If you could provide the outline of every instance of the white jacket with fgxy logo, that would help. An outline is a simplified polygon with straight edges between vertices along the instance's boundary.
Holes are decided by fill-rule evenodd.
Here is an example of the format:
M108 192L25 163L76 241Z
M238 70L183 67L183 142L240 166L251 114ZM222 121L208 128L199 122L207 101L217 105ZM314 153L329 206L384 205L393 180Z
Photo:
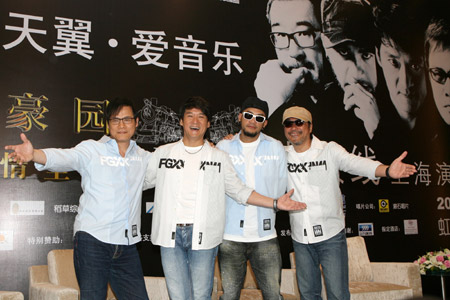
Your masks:
M291 197L295 201L305 202L307 206L306 210L290 212L290 221L293 240L305 244L325 241L339 233L345 226L342 196L339 186L339 171L375 179L375 170L382 163L363 157L357 156L348 152L341 146L334 142L324 142L313 136L311 146L303 156L299 155L292 146L286 146L288 166L288 190L294 188L294 193Z
M253 190L242 183L235 171L228 154L216 148L211 147L206 140L200 153L202 157L198 169L200 173L198 179L198 185L194 217L192 244L192 250L210 249L222 243L225 223L226 194L240 203L245 204ZM181 185L184 168L183 154L185 150L182 140L159 147L153 154L148 166L144 184L144 189L155 187L154 208L152 222L151 239L153 244L168 247L175 247L176 219L176 203L183 193Z

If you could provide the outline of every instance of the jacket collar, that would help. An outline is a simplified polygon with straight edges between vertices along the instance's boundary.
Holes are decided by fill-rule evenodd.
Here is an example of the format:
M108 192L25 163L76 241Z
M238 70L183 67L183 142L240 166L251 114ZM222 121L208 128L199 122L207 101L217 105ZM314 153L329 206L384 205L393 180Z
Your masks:
M314 134L313 137L310 148L307 151L311 149L314 149L319 150L323 149L323 145L320 139L318 139ZM296 153L296 152L293 145L290 145L285 148L287 152Z

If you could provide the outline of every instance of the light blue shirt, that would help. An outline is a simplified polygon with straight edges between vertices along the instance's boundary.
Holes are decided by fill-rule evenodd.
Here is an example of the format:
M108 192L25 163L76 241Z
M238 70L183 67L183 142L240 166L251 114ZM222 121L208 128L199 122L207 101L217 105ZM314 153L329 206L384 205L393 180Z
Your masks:
M255 191L267 197L278 198L286 192L287 182L287 163L285 150L281 142L261 133L260 136L260 142L256 150L254 159L255 179ZM242 236L244 232L243 222L245 222L245 206L238 203L228 196L227 197L226 219L225 232L227 234ZM236 171L240 179L245 183L246 179L245 172L245 164L242 152L242 146L239 139L240 134L234 136L232 140L223 140L217 144L218 148L228 153ZM262 237L275 233L275 214L272 208L258 207L258 228L259 236Z
M81 187L83 191L79 201L78 213L75 219L74 228L74 234L78 231L84 231L90 234L102 242L113 244L128 245L135 244L141 240L140 227L141 205L144 177L151 154L138 146L135 141L131 141L124 158L120 155L117 142L109 137L104 136L98 141L90 140L84 141L73 148L67 149L43 149L47 159L46 165L35 164L37 171L48 170L55 172L77 171L81 176Z

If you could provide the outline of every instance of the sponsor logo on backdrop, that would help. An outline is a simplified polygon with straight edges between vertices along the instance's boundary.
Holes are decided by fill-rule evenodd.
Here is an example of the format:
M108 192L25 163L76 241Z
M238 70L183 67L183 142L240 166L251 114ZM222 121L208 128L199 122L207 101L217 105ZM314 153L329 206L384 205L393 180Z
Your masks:
M395 225L391 225L393 226L381 226L381 232L385 233L386 232L399 232L401 231L399 226Z
M374 234L374 232L373 223L358 223L358 235L361 236L373 236Z
M407 219L409 220L404 220L404 230L405 235L414 235L418 234L418 224L417 219Z
M392 205L392 209L395 210L408 210L409 208L409 203L395 203Z
M389 200L387 199L380 199L378 200L379 204L379 212L382 213L389 213Z
M11 230L3 230L5 231L0 231L0 251L4 251L13 250L13 231Z
M284 237L288 236L287 237L291 236L291 230L289 229L284 229L279 231L280 233L279 235Z
M10 214L13 215L44 215L45 213L45 201L10 201Z
M150 214L153 213L154 203L155 202L146 202L146 213Z

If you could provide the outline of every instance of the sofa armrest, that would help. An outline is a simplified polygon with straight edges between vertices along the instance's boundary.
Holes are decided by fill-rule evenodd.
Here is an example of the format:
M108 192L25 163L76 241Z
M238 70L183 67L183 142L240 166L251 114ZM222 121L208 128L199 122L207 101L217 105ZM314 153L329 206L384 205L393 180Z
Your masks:
M78 300L78 296L79 294L78 290L69 287L61 286L57 286L50 283L36 283L34 284L30 284L30 288L29 290L30 294L29 296L29 300Z
M29 281L30 285L36 283L49 283L48 269L47 265L37 265L33 266L30 266L28 270L29 270Z
M390 263L371 262L371 267L372 269L374 282L390 283L405 286L411 287L413 290L413 297L422 297L422 290L421 279L418 265L413 263L407 263L409 262L402 263L388 262Z
M281 284L280 291L282 294L286 294L293 295L298 299L300 299L300 296L297 284L296 274L296 270L294 269L282 269L281 278Z

